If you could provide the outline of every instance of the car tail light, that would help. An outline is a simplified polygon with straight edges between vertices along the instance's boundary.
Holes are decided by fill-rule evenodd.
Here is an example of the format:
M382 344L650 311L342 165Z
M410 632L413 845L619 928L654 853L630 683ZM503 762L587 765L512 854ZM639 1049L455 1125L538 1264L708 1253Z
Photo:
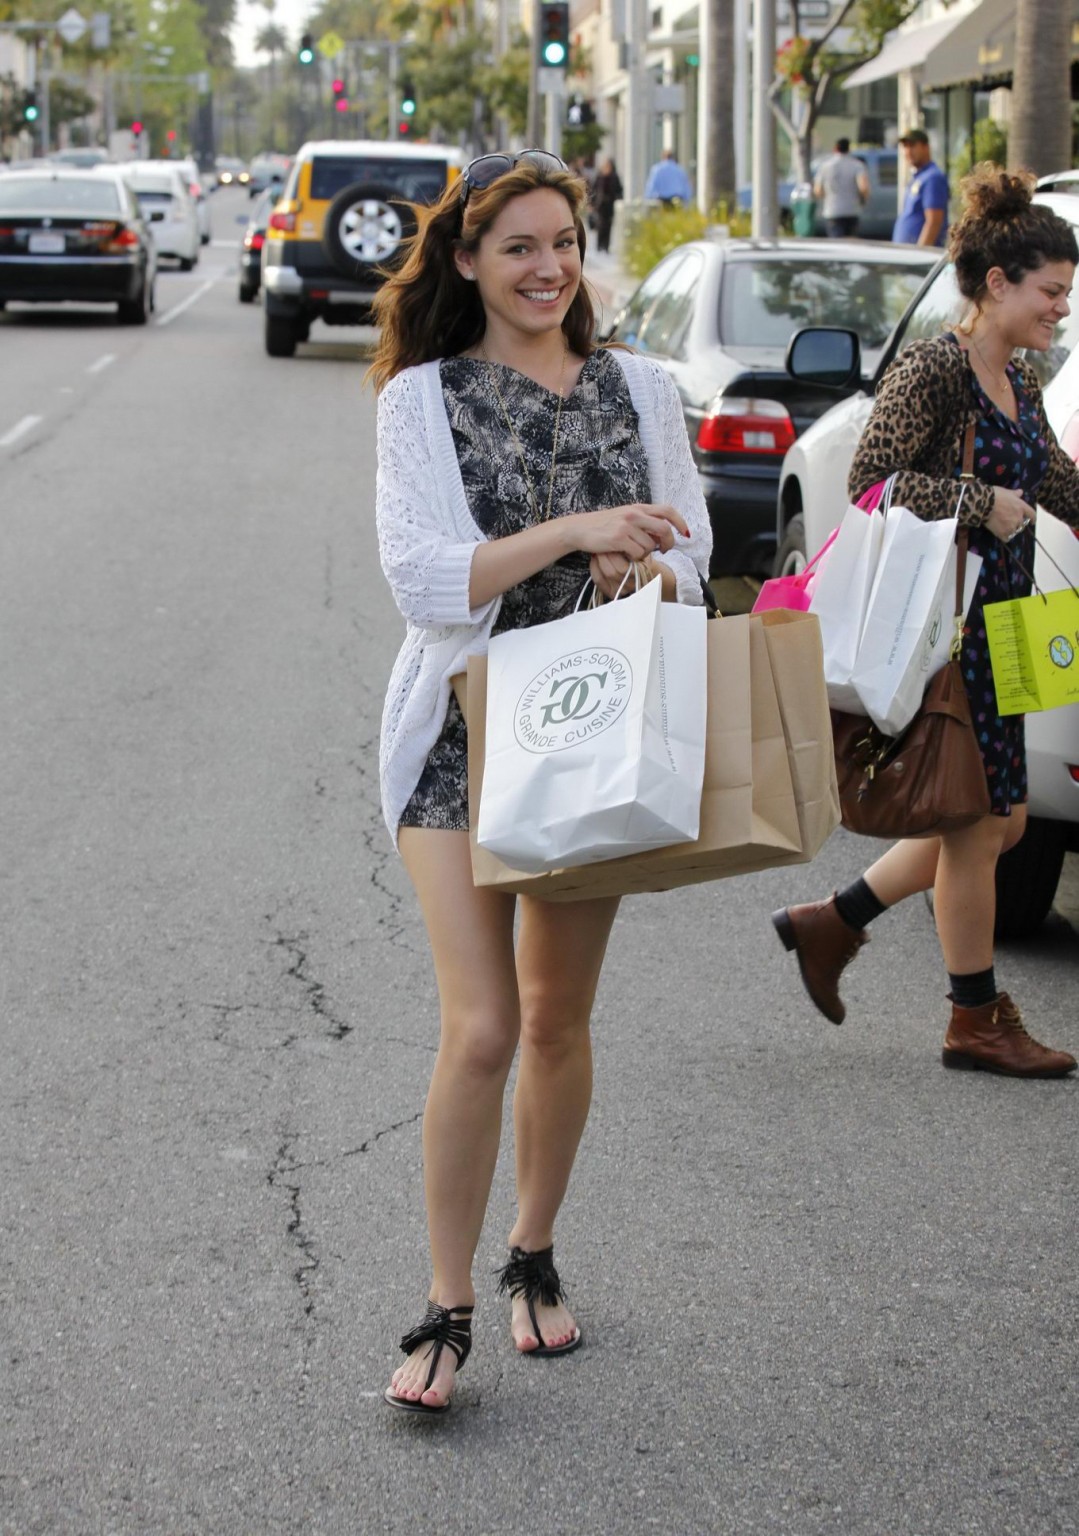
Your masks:
M201 184L194 180L189 187L190 195L195 198L201 197L202 193Z
M296 214L292 212L275 212L270 215L269 228L283 232L290 233L296 232Z
M121 225L113 226L112 233L105 236L101 242L101 248L104 253L111 254L121 254L139 246L139 235L133 230Z
M1070 775L1075 782L1079 783L1079 765L1069 765L1068 770Z
M321 300L328 299L329 295L329 290L318 290L312 289L309 296L313 299Z
M244 248L250 250L261 250L265 242L265 235L261 232L254 232L244 236Z
M783 455L795 441L797 435L791 418L785 406L774 400L732 396L718 400L712 412L702 420L698 431L697 446L705 451Z

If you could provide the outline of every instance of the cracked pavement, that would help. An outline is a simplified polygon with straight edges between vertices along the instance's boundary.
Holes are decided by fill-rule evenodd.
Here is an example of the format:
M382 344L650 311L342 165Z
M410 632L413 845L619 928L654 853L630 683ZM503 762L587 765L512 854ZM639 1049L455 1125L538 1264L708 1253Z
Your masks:
M767 919L774 906L818 896L859 873L872 846L838 835L816 864L625 903L595 1010L595 1104L557 1238L558 1261L586 1346L560 1361L518 1359L493 1282L514 1213L509 1119L476 1266L475 1343L446 1422L417 1423L380 1405L402 1332L420 1317L429 1285L420 1150L423 1106L437 1039L438 998L416 906L378 810L377 740L383 690L401 630L378 570L372 515L374 410L352 347L326 338L269 367L251 316L221 282L171 330L108 341L129 350L41 448L5 461L4 560L0 562L0 917L5 945L0 977L0 1536L494 1536L622 1536L1050 1536L1077 1531L1076 1084L1019 1084L940 1070L944 980L927 914L917 902L882 918L845 991L849 1022L837 1031L815 1017ZM997 970L1040 1035L1075 1051L1077 935L1058 917L1036 941L1003 950ZM103 344L97 320L11 321L0 393ZM132 466L138 491L116 496L111 462Z

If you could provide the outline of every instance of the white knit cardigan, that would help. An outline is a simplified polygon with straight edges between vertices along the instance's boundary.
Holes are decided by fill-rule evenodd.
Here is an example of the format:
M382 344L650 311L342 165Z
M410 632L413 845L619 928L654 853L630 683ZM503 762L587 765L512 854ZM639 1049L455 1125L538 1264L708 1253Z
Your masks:
M380 746L380 776L383 813L395 844L399 821L445 720L452 676L465 668L469 654L483 654L501 604L501 595L473 610L468 603L472 555L485 536L470 513L448 419L437 360L401 371L379 395L377 422L376 520L382 566L408 630L390 677L383 713ZM711 543L710 526L676 388L661 366L638 355L612 348L625 373L648 462L651 500L674 506L686 520L692 536L661 558L675 576L679 602L702 603L699 573L707 574Z

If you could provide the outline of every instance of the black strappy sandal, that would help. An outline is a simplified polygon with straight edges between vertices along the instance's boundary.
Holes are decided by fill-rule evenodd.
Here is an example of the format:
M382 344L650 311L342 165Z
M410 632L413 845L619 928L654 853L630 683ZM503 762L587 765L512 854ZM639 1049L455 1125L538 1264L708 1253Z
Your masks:
M420 1324L402 1337L400 1347L406 1355L411 1355L422 1343L431 1342L430 1366L423 1392L429 1390L434 1379L443 1348L448 1346L455 1354L458 1374L470 1354L472 1342L471 1330L472 1306L445 1307L431 1301ZM398 1396L391 1388L385 1388L384 1399L391 1407L409 1412L439 1416L449 1411L452 1401L436 1406Z
M508 1293L514 1299L523 1297L526 1302L534 1334L539 1342L537 1349L517 1351L522 1355L548 1357L566 1354L578 1348L582 1342L581 1329L576 1327L575 1337L565 1344L550 1346L545 1343L537 1319L535 1305L537 1300L548 1307L566 1299L553 1259L553 1246L536 1252L528 1252L517 1247L511 1247L509 1262L498 1271L500 1293Z

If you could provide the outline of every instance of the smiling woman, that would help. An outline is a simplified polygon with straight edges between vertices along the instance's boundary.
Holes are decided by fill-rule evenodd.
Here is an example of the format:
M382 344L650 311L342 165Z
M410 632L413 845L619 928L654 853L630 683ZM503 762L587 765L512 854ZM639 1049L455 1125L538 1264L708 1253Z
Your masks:
M384 709L380 764L384 815L418 895L432 949L441 1002L441 1038L424 1117L425 1182L433 1271L424 1320L400 1340L406 1358L384 1395L395 1410L442 1414L471 1347L472 1267L497 1156L505 1083L519 1043L520 1058L514 1106L518 1206L499 1287L512 1297L511 1337L519 1354L548 1357L568 1353L582 1342L553 1260L554 1229L588 1113L591 1081L590 1013L618 900L553 904L522 896L519 941L514 947L514 896L473 884L468 831L467 725L450 680L496 634L556 619L572 607L589 575L609 595L635 560L650 569L667 599L700 604L710 545L708 523L676 391L657 364L595 345L593 306L583 281L585 188L553 154L528 151L476 160L431 208L415 208L418 230L404 265L390 276L374 303L382 333L371 374L379 389L376 513L382 564L407 628Z

